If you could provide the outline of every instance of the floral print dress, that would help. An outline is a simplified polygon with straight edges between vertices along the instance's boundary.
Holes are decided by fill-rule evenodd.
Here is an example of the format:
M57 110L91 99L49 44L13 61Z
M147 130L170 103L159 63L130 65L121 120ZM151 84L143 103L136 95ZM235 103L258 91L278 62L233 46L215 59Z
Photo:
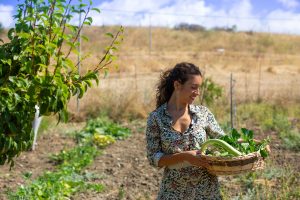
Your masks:
M189 112L191 116L191 123L188 129L183 133L181 133L172 128L172 119L170 115L167 111L167 102L149 114L146 131L147 151L147 157L151 165L158 167L158 162L161 157L166 154L172 154L184 151L200 149L201 144L205 141L207 137L216 138L224 134L224 133L216 121L212 113L204 106L189 105ZM174 169L167 167L165 167L157 200L216 200L221 199L218 180L217 177L209 173L205 168L193 166L188 166Z

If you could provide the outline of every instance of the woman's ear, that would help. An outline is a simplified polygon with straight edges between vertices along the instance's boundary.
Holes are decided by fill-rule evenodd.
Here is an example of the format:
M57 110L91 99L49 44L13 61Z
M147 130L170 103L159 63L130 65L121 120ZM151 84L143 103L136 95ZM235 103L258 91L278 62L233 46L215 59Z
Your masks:
M180 89L181 85L179 81L175 80L174 83L174 88L175 90Z

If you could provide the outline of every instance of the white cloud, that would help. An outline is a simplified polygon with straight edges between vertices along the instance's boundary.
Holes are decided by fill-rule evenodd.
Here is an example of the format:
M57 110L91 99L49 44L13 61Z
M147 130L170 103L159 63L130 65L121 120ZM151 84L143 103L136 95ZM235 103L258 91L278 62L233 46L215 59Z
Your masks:
M98 16L97 14L93 14L94 24L105 24L107 25L112 24L137 25L148 26L151 21L151 25L156 26L173 26L178 23L182 22L193 23L199 23L199 17L194 15L208 15L211 11L210 7L206 7L204 1L194 0L175 1L173 0L148 1L134 0L114 0L116 1L106 2L97 6L103 12Z
M268 26L269 30L280 33L296 33L300 34L300 28L299 24L300 20L300 13L297 13L299 14L290 11L276 10L269 13L269 14L266 18L267 23L266 25Z
M211 23L211 27L216 26L231 27L235 24L237 26L238 30L250 30L257 29L260 25L260 21L258 17L254 15L253 11L253 7L250 0L243 0L239 1L235 1L235 4L228 10L221 9L212 12L219 17L216 19L211 20L210 25Z
M13 25L13 9L15 8L11 7L13 6L0 4L0 22L5 28L9 27Z
M205 4L205 1L201 0L193 0L161 1L160 5L157 3L149 3L149 1L139 8L136 8L139 3L143 5L142 1L134 0L132 4L130 0L116 0L108 3L106 2L97 6L98 8L103 10L102 14L93 16L95 25L106 25L115 24L148 26L151 19L151 26L164 26L173 27L177 24L184 22L192 24L200 24L206 27L211 28L216 26L220 27L237 25L239 30L249 30L261 28L260 20L253 14L253 7L250 0L236 0L232 7L228 10L222 9L216 10ZM118 10L136 11L134 10L140 11L142 10L149 14L144 14L137 12L113 12L108 8L114 8ZM151 18L150 20L149 13L151 13Z
M231 16L237 17L235 16L244 17L251 17L252 15L252 5L250 1L251 0L243 0L239 1L234 5L232 7L229 11L228 14Z
M297 0L276 0L284 6L284 7L289 8L295 8L299 6L300 4Z
M218 8L212 7L205 3L210 0L162 0L158 1L150 0L113 0L109 1L105 1L97 5L94 0L94 6L100 9L101 13L92 12L91 15L93 18L93 25L108 25L141 26L147 26L151 23L152 26L164 26L173 27L182 22L193 24L199 24L208 28L217 27L229 27L236 25L239 30L248 30L264 32L274 32L295 34L300 34L300 26L298 25L300 20L300 14L295 12L294 10L284 10L279 8L269 12L263 16L259 16L254 12L252 2L251 0L223 0L230 2L232 6L225 8ZM0 22L7 27L13 23L12 15L13 9L11 6L5 6L0 4L0 10L6 10L6 12L0 12ZM285 2L285 5L296 6L297 1L293 0L276 0L278 1ZM74 24L78 24L78 18L75 16L73 20ZM279 18L286 20L278 20Z

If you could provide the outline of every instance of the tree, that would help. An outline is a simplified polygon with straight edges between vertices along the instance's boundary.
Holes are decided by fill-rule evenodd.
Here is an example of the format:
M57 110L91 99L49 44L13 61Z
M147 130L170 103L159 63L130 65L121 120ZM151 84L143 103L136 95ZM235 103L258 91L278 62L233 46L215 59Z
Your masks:
M176 31L177 30L182 30L197 31L206 31L206 28L204 26L196 24L194 24L182 23L184 22L180 23L174 27Z
M80 75L77 69L79 63L75 63L69 57L72 51L78 55L77 48L79 44L77 40L84 25L91 25L93 19L87 15L92 11L101 12L96 8L92 8L92 1L87 4L80 3L77 5L73 5L71 0L50 0L46 1L40 0L25 0L25 2L18 5L18 10L15 16L16 22L15 27L8 31L8 37L10 41L0 46L0 160L0 164L10 163L13 167L13 158L31 147L33 138L32 123L35 112L35 105L40 106L40 116L58 114L58 121L67 121L68 115L67 104L72 96L77 95L81 98L94 81L98 83L99 79L98 72L104 69L108 69L108 65L116 58L112 53L117 50L122 39L123 28L121 27L115 35L108 33L112 40L111 44L105 50L103 58L99 60L98 64L84 74ZM70 23L74 16L80 14L84 15L82 24L78 27Z
M0 22L0 35L4 30L4 28L2 24Z

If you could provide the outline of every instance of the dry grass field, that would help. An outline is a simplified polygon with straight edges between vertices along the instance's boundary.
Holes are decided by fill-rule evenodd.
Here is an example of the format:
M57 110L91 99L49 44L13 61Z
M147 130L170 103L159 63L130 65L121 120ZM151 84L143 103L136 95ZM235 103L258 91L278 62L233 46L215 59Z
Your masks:
M233 74L234 84L234 97L237 103L247 101L286 102L299 102L300 98L300 57L298 53L300 49L300 36L290 35L282 35L266 33L240 32L225 32L176 30L172 29L154 27L150 28L140 27L125 27L124 40L117 54L118 60L111 66L109 75L100 81L100 85L90 90L86 96L81 100L81 114L88 113L96 107L117 115L145 117L148 112L154 108L155 87L161 71L173 66L179 62L185 61L197 64L202 70L206 77L210 77L224 89L224 98L229 100L230 75ZM103 54L103 50L109 43L109 37L104 36L106 32L116 33L119 27L91 27L83 30L83 34L91 39L87 42L82 43L82 56L90 55L82 64L82 72L92 67ZM74 112L76 105L76 100L72 99L70 107Z

